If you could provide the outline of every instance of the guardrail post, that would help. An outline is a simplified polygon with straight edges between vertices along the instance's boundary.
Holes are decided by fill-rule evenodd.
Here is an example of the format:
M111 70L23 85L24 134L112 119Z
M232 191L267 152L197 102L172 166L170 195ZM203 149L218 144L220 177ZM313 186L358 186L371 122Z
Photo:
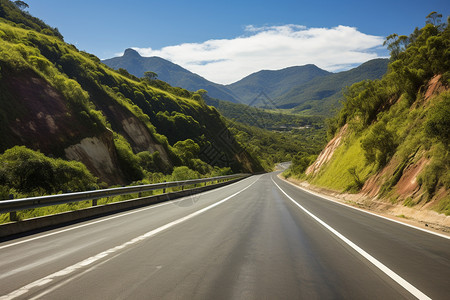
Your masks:
M166 193L166 187L164 187L163 190L163 194ZM166 182L165 180L164 182Z
M17 212L15 211L11 212L10 213L10 221L18 221L17 214Z
M16 211L12 211L9 213L10 217L10 221L18 221L17 213ZM12 194L10 194L9 197L10 200L14 200L14 195Z
M93 199L92 202L92 206L97 206L97 199Z

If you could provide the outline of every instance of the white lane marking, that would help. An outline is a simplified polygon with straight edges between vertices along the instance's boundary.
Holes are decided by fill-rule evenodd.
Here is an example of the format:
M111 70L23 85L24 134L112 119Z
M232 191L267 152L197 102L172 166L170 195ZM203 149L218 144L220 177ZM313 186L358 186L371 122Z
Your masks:
M22 244L28 242L40 239L58 234L77 229L111 220L133 214L152 209L182 201L182 200L187 197L183 197L183 198L153 205L144 208L133 210L133 211L117 215L99 220L76 226L60 230L42 235L8 244L0 246L0 250L6 248ZM197 194L198 195L203 195L211 193L231 186L241 182L241 181L235 183L208 191ZM189 197L191 196L186 196Z
M422 228L409 224L380 215L354 206L343 203L333 199L332 198L322 194L308 190L302 187L288 181L282 179L283 181L288 183L297 188L312 195L316 196L328 201L342 205L371 215L393 222L412 228L431 234L438 236L443 238L450 239L450 236L435 232Z
M386 266L372 256L361 248L348 239L326 223L303 207L303 206L298 203L291 197L271 178L273 183L277 186L284 195L302 210L311 217L352 248L388 276L396 282L413 295L419 299L431 299L426 295L419 290Z
M78 270L88 266L108 256L126 248L156 235L161 232L195 217L225 202L244 191L250 187L261 178L259 176L256 180L246 187L235 193L215 203L197 211L179 219L168 223L162 226L148 232L129 241L117 246L97 254L73 265L37 280L1 297L0 300L8 300L16 298L27 293L33 288L43 286L50 283L60 277L66 276Z

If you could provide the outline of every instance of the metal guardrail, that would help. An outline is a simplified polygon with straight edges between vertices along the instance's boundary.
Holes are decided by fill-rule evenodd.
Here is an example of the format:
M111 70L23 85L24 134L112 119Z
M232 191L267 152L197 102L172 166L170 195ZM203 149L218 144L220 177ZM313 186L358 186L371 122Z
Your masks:
M12 220L16 218L16 212L22 210L31 209L48 206L70 203L82 201L92 200L92 206L96 206L97 199L115 196L145 192L162 189L164 194L167 188L178 187L184 188L184 186L199 184L203 183L233 179L247 176L250 174L237 174L231 175L214 177L181 181L167 182L154 184L131 186L107 189L62 194L43 196L9 200L4 200L0 201L0 213L10 213L10 219Z

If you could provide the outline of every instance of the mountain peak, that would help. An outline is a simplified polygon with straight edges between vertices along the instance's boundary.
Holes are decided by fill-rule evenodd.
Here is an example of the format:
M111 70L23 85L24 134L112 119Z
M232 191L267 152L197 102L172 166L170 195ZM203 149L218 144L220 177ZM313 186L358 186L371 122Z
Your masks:
M123 56L126 57L124 56L140 57L142 56L135 50L133 49L129 48L127 49L126 49Z

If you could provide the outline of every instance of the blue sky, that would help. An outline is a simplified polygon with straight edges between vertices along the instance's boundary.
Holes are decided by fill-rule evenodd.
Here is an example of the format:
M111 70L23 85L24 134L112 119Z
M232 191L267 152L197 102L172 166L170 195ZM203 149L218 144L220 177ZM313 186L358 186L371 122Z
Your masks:
M437 0L419 1L415 0L343 1L304 0L290 1L286 0L268 1L216 1L152 0L146 1L130 0L126 1L82 0L73 1L49 0L28 0L29 12L59 30L64 35L66 42L74 44L80 49L94 54L103 59L115 56L132 46L145 56L157 55L173 61L213 81L224 83L229 83L260 69L276 69L294 65L313 63L331 71L343 70L369 59L387 55L380 45L384 37L392 33L410 34L416 26L423 27L428 12L437 11L443 14L445 21L450 12L450 4L446 1ZM296 53L302 52L304 47L310 50L296 57ZM265 37L268 42L262 44ZM246 47L246 54L241 50ZM274 44L280 45L277 49Z

